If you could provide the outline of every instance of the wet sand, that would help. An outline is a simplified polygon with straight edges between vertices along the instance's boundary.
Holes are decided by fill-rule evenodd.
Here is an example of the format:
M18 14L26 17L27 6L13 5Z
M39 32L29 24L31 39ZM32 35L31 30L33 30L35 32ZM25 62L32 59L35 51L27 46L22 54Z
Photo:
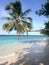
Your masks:
M11 50L12 53L11 54L4 56L0 56L0 65L49 65L49 41L45 41L47 42L43 41L39 42L40 41L36 42L37 41L33 42L22 44L13 45L11 48L10 46L8 51L7 52L8 47L4 53L7 54L9 51L9 54ZM3 55L4 55L4 54L3 53Z

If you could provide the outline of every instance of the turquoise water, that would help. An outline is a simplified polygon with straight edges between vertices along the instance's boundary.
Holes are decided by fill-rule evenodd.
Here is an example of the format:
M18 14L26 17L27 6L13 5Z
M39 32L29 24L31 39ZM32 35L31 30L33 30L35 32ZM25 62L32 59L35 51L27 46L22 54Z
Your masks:
M18 44L16 43L18 42L22 42L20 43L27 42L32 42L36 40L44 40L42 39L46 38L46 36L38 35L27 35L29 36L25 35L21 35L18 39L18 36L16 35L0 35L0 45L6 45L14 43Z

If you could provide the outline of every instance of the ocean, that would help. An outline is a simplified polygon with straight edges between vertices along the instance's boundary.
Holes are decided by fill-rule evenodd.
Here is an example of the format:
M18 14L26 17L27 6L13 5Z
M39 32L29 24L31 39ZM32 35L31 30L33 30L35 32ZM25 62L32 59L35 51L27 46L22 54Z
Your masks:
M27 35L29 36L25 35L20 35L19 37L16 35L0 35L0 46L3 45L7 45L11 44L16 43L16 44L20 42L21 43L28 42L32 42L42 40L48 37L41 35Z

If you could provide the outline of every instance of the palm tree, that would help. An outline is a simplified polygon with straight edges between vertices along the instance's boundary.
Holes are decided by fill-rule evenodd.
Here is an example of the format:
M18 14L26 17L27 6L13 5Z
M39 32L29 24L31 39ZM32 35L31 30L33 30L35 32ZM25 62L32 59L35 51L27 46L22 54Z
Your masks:
M12 31L13 29L17 31L18 34L24 34L24 32L28 32L27 31L32 29L32 18L31 17L27 17L27 14L32 10L29 9L24 12L22 12L22 8L21 4L19 0L15 1L17 2L11 3L7 6L6 5L6 10L9 11L9 15L12 17L5 17L1 19L5 19L9 20L9 22L4 24L3 25L3 30L6 30L8 32Z

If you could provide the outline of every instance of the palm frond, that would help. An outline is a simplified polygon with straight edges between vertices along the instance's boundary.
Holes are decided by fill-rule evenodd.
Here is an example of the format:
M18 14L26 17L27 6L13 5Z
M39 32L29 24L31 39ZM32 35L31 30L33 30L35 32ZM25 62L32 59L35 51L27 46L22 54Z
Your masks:
M24 28L27 30L28 29L32 29L32 24L30 23L25 22L24 24Z
M27 19L29 24L30 23L32 22L32 18L30 17L26 17L26 21Z
M6 30L8 32L13 30L15 22L13 21L8 23L7 23L2 26L3 30Z
M13 30L13 26L12 28L9 24L8 27L6 29L7 32L9 32Z
M8 23L4 23L6 24L3 24L2 28L4 29L2 30L6 30L6 28L7 28L9 24Z
M10 10L10 5L7 5L5 9L8 10Z
M28 29L32 30L30 29L32 29L32 24L30 23L28 23Z
M32 18L30 17L23 17L22 16L21 21L25 22L23 21L30 23L32 22Z
M22 11L21 12L22 9L20 1L16 1L16 2L9 4L11 5L6 6L6 10L10 11L11 9L12 11L12 12L16 14L16 12L19 16L20 15Z
M28 27L28 24L26 22L22 25L24 26L24 30L26 31Z
M18 24L17 27L17 32L20 33L24 33L25 32L24 27L20 24Z
M14 8L14 3L13 2L11 3L4 8L7 10L9 10Z
M13 20L13 18L7 17L3 17L1 18L0 19L1 20L5 20L3 19L8 20Z
M19 16L21 16L21 17L26 15L32 10L30 9L27 10Z

